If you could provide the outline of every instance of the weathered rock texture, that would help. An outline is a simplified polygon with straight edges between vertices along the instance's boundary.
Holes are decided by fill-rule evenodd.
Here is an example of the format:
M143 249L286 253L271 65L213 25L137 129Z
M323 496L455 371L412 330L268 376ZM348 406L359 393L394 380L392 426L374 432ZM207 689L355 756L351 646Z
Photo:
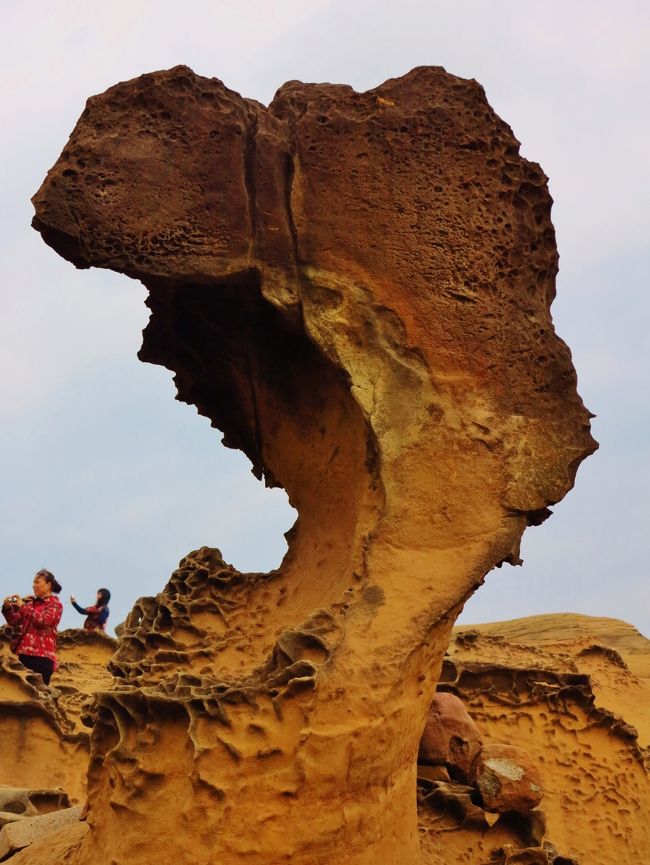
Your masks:
M619 621L567 614L544 616L456 629L444 663L439 687L462 698L484 739L523 746L540 772L545 794L540 806L527 817L503 814L486 832L480 809L463 819L459 810L441 806L440 796L422 781L420 818L424 865L447 865L450 861L477 865L513 862L600 865L650 861L650 825L646 817L650 804L650 642L629 625Z
M2 784L0 788L0 813L4 817L11 815L19 819L38 815L68 808L70 804L67 794L59 788L49 789L18 788ZM40 754L33 757L35 763Z
M283 486L299 514L282 567L270 574L239 574L208 547L186 556L161 595L141 601L127 621L114 665L119 687L99 694L89 777L89 836L78 855L82 860L236 865L416 863L419 850L414 791L418 743L451 627L462 603L494 565L518 561L520 535L570 489L579 462L594 449L567 347L555 336L549 311L558 263L546 179L538 166L523 159L512 131L492 111L479 84L424 67L363 94L344 86L285 84L267 109L182 66L127 82L91 99L61 156L35 198L35 226L50 245L76 265L112 268L144 282L152 312L140 357L173 369L180 399L193 404L223 432L226 445L243 449L267 484Z

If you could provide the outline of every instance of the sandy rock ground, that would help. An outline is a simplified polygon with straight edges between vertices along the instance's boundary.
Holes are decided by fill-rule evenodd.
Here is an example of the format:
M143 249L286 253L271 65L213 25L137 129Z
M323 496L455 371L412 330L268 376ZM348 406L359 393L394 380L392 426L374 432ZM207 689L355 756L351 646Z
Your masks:
M488 814L481 806L472 787L455 783L428 767L421 766L418 789L422 865L506 865L525 862L529 865L612 865L650 862L650 831L646 817L650 804L650 748L649 700L650 642L631 626L616 620L566 614L455 628L444 664L440 688L461 697L486 742L506 742L526 749L542 775L545 794L540 806L529 814ZM69 630L61 635L61 666L50 689L44 687L10 655L6 640L0 640L0 729L4 754L0 782L17 786L63 787L73 801L83 802L88 752L88 728L83 725L92 717L92 693L110 687L113 679L106 668L116 642L104 636ZM88 830L85 821L59 830L11 857L17 865L46 865L72 860Z

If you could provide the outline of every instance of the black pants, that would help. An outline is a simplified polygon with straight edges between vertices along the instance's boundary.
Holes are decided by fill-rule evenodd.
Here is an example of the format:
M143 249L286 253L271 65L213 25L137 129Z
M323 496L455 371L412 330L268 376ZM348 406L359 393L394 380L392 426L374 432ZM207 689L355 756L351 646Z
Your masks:
M42 657L19 654L18 659L24 666L33 671L39 673L42 677L45 685L49 685L50 679L53 673L54 663L51 659Z

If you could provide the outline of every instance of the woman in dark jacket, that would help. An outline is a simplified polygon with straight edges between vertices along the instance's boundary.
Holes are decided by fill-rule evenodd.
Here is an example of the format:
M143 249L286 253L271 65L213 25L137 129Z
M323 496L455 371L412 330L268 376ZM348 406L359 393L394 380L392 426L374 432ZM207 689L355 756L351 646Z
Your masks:
M83 626L85 630L106 630L106 623L109 616L109 612L108 603L111 596L109 590L101 587L97 592L95 605L84 608L78 605L74 596L70 596L70 601L74 608L81 614L87 617Z
M57 595L61 590L61 586L50 571L42 569L35 576L33 582L33 595L23 599L16 595L7 597L3 602L2 613L12 629L13 635L11 648L23 665L40 674L46 686L58 664L56 655L57 635L57 627L61 618L63 607Z

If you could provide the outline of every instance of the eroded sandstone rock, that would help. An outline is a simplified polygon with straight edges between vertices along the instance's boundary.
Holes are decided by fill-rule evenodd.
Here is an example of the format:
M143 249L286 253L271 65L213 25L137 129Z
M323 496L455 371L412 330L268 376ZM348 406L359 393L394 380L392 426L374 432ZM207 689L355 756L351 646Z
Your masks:
M152 313L139 357L174 370L179 399L195 404L224 434L224 444L243 449L266 484L283 486L299 514L282 567L270 574L239 574L208 547L187 555L160 596L139 601L124 628L114 666L118 686L100 693L92 743L88 817L92 831L80 847L79 861L126 860L130 862L322 863L403 865L419 861L414 790L418 743L452 624L464 601L494 565L518 561L520 535L571 488L578 465L594 448L567 348L553 332L550 310L558 261L545 176L538 166L523 159L510 129L492 111L479 84L424 67L363 94L343 86L287 83L267 109L182 66L119 85L90 100L63 153L35 197L35 226L49 244L79 267L108 267L143 281Z
M546 831L535 838L498 837L496 831L506 815L501 815L489 835L466 840L459 853L472 865L489 861L492 850L510 845L513 862L519 847L538 847L549 841L562 855L557 861L617 865L624 861L650 861L650 826L644 816L650 806L650 729L647 718L650 642L624 622L567 614L542 616L457 629L442 670L440 686L460 696L486 739L523 745L543 773L544 799L531 816L544 812ZM432 856L425 865L442 865L449 858ZM438 843L444 850L445 839L432 834L431 847ZM454 852L448 843L446 852L453 862Z
M510 811L502 813L493 813L485 810L475 787L454 783L428 782L418 779L419 827L422 840L422 865L445 865L462 861L468 865L484 865L488 863L542 865L578 865L571 859L559 855L548 837L545 814L539 809L527 812Z

